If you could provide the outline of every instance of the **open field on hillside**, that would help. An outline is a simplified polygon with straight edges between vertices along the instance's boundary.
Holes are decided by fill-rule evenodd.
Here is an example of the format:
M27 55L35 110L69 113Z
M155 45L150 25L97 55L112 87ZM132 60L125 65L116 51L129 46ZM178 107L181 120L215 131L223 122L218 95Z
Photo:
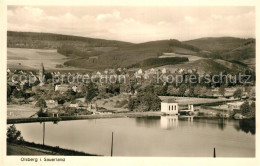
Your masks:
M7 105L7 117L10 118L28 118L32 115L34 115L38 110L39 112L39 108L34 107L34 105L30 104L26 104L20 105L14 104L12 105Z
M36 49L16 48L8 48L7 51L7 67L11 69L19 69L30 70L39 69L41 63L43 63L46 70L54 70L52 69L61 70L79 70L79 68L73 67L69 67L65 66L61 68L57 68L57 65L63 65L63 63L69 60L68 58L63 55L59 54L56 50L52 49L53 50L40 49Z
M175 53L163 53L163 55L158 57L160 58L164 58L179 57L185 57L189 59L189 62L192 62L200 59L204 59L204 58L193 55L187 55ZM188 63L187 61L186 63Z
M181 64L169 65L162 66L157 68L157 69L161 69L165 68L169 71L174 72L178 69L183 69L187 70L192 69L197 69L199 74L209 73L220 74L220 73L225 71L229 73L229 74L233 74L240 71L240 72L246 69L245 67L235 64L223 60L213 59L200 59L190 62L186 62Z
M251 69L255 70L256 58L250 58L248 59L242 61L242 62L248 65Z
M108 110L112 110L118 112L126 112L130 110L127 109L128 101L128 96L126 95L120 95L112 97L111 97L107 99L105 99L97 100L96 103L98 106L98 107L102 107Z

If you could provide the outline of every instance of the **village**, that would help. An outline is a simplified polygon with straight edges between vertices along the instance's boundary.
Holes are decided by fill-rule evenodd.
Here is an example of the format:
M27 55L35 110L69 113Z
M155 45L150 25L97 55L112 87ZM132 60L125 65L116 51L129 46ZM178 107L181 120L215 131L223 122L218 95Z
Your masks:
M193 163L192 158L210 158L229 159L228 163L242 163L240 159L251 158L243 163L257 163L257 125L256 117L257 63L256 52L257 46L256 23L257 5L253 3L241 5L210 4L206 3L197 5L187 4L142 2L128 4L98 3L73 3L73 5L50 3L46 5L39 3L3 3L3 21L6 26L3 30L3 47L2 51L4 80L2 84L7 88L3 92L6 97L3 101L4 119L2 127L5 132L3 137L3 162L7 165L35 163L42 165L55 162L72 164L72 162L92 163L96 160L110 164L118 158L128 158L133 159L132 165L137 162L143 164L157 164L176 163L176 157L189 160L177 161L184 164ZM198 166L203 160L195 160ZM162 157L162 162L153 162ZM82 156L98 156L92 158ZM209 164L207 159L204 164Z
M160 115L185 115L213 117L220 117L240 119L245 118L254 118L255 114L255 88L253 83L248 85L220 83L211 82L202 84L188 82L177 85L176 80L170 83L166 82L158 82L158 72L164 78L169 74L173 74L184 77L190 74L198 74L197 69L188 69L190 70L179 69L173 72L165 68L161 69L153 68L145 70L141 69L129 69L123 68L111 69L107 69L102 72L99 71L90 73L50 72L45 71L43 63L38 71L7 70L8 90L8 108L7 113L8 118L56 117L69 116L98 115L134 112L160 112ZM103 81L101 80L107 77L118 78L123 75L123 80ZM81 82L75 82L75 78L81 78ZM82 78L91 78L91 81L84 81ZM34 82L33 80L25 78L35 78ZM53 79L59 77L59 81ZM68 79L73 77L74 81Z

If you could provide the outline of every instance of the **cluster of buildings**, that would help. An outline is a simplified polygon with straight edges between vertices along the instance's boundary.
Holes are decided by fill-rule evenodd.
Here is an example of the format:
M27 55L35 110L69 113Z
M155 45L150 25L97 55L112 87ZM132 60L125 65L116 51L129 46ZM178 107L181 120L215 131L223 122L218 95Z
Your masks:
M44 79L46 72L44 67L42 63L37 75L36 72L28 71L29 72L21 71L16 71L7 70L7 78L8 84L11 88L19 91L24 90L29 96L33 94L38 93L38 91L44 91L46 92L52 90L62 95L70 90L74 92L80 93L84 91L88 85L88 84L84 82L70 82L68 78L74 78L81 79L86 78L95 77L95 79L99 79L106 75L110 76L115 75L124 75L126 80L123 84L120 84L120 93L130 94L137 93L131 91L131 84L141 85L145 82L149 84L156 81L156 76L158 73L165 74L173 72L166 68L153 68L145 70L141 69L129 69L123 68L111 69L107 69L101 72L100 71L89 73L82 74L82 73L69 73L51 72L52 77L58 78L62 82L58 82L54 78L52 83L48 82L43 82L42 77ZM52 116L58 116L59 110L58 108L63 107L77 109L88 110L92 110L91 112L95 113L99 113L97 105L86 104L84 98L83 100L77 99L74 101L67 101L61 105L58 101L50 99L46 100L47 110L52 113ZM191 114L195 111L193 105L189 105L184 108L180 107L178 103L172 100L168 100L161 103L161 112L169 115L186 114ZM108 86L112 83L106 82L95 81L95 83L98 88L99 92L106 91ZM183 69L178 69L174 71L174 74L190 74L199 72L195 69L191 69L187 70ZM224 97L232 97L237 88L225 88L225 93ZM239 109L242 104L227 103L229 109ZM217 88L211 89L214 97L222 97L223 95L219 94L219 89ZM40 84L31 84L30 89L26 86L34 81L30 78L35 78ZM243 89L243 96L248 96L247 92ZM15 74L24 77L16 77L16 79L13 79Z

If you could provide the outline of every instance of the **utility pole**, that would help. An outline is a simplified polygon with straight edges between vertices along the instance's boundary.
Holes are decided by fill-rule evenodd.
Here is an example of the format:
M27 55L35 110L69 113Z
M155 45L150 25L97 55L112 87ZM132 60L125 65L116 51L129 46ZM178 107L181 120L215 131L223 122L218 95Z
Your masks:
M45 133L45 122L43 122L43 144L44 146Z
M112 131L112 135L111 146L111 158L113 155L113 133Z
M216 158L216 152L214 147L213 157Z

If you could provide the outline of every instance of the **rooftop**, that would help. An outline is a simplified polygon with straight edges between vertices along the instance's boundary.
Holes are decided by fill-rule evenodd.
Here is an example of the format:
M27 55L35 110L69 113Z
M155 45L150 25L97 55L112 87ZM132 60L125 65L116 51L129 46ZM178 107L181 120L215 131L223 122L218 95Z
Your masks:
M162 103L176 103L178 102L174 99L166 99L168 100L163 100Z

